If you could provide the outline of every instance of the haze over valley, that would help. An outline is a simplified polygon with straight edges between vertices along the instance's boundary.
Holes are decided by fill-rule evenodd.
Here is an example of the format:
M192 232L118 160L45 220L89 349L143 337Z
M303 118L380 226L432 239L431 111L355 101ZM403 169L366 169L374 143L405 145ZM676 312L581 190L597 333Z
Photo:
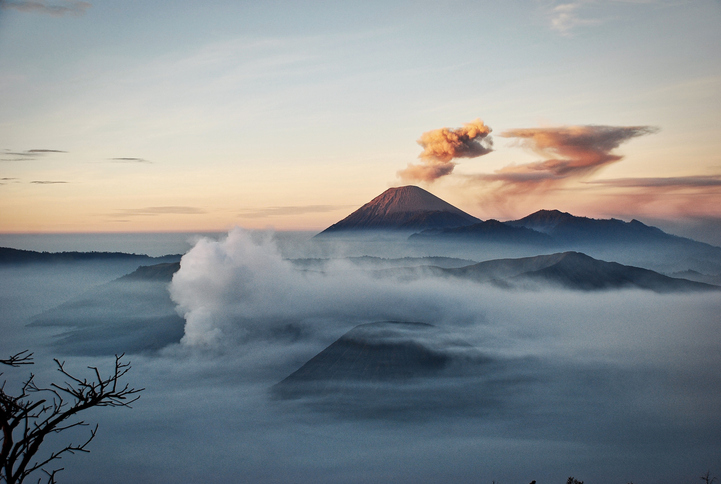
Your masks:
M289 483L682 484L721 479L721 40L719 0L586 0L314 2L0 0L0 483Z
M91 482L99 475L112 475L122 483L152 475L169 482L183 475L199 480L210 461L222 464L219 472L205 482L224 482L241 472L259 481L292 479L311 482L366 482L369 462L375 463L372 475L424 482L450 475L459 482L477 482L478 475L507 480L563 481L567 475L582 475L590 481L678 482L716 460L721 420L716 410L721 362L716 351L721 335L716 313L721 309L721 248L674 236L637 222L592 219L545 210L515 222L480 221L415 186L390 189L317 236L238 229L215 237L200 238L186 254L156 257L106 252L79 253L0 250L3 292L14 304L5 307L4 331L14 334L1 345L6 354L29 340L38 354L60 355L78 365L122 353L132 356L134 381L148 389L131 413L97 415L107 438L94 443L93 451L63 473L74 482ZM579 251L616 254L616 258L638 266L597 259ZM419 465L417 460L440 459L453 467L439 471L433 464ZM127 466L142 454L143 467ZM135 450L117 455L118 444ZM332 459L335 471L321 463ZM180 427L177 419L195 422Z

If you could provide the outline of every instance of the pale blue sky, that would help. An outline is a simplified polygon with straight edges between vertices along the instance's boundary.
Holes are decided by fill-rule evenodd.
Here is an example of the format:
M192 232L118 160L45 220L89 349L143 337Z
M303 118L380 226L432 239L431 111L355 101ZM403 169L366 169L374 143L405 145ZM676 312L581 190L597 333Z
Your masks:
M716 0L681 1L337 2L241 2L73 1L49 0L33 4L69 8L65 15L28 7L30 2L3 0L0 6L0 150L5 150L0 166L0 231L220 230L235 224L252 227L323 228L392 185L401 183L396 174L421 153L416 141L423 132L445 126L456 127L479 117L497 133L510 129L568 125L658 126L661 132L626 142L616 151L626 158L594 174L594 178L719 176L721 168L721 3ZM462 177L538 160L538 155L516 147L512 140L494 136L496 151L481 158L461 160L454 174L424 187L481 218L522 216L536 209L555 207L590 216L651 216L664 218L721 216L718 185L660 193L620 193L639 203L605 203L614 192L580 183L499 202L490 189L466 183ZM25 153L32 149L59 150L67 153Z

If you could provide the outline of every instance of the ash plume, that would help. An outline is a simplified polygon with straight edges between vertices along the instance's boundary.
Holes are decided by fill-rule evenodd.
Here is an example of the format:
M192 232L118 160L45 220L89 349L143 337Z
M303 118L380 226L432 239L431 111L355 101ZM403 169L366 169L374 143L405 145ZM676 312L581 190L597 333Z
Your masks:
M471 175L467 177L471 184L481 183L487 192L487 197L498 203L504 203L521 195L526 196L539 190L548 190L559 188L569 181L579 180L589 176L607 165L623 160L623 156L612 152L624 142L633 138L658 132L658 128L647 126L619 126L579 125L543 128L514 129L505 131L499 136L518 139L519 145L530 150L544 158L540 161L503 167L494 173Z
M481 119L476 119L457 129L443 128L425 132L417 142L423 147L423 151L419 156L421 161L414 164L410 162L405 169L398 172L398 176L405 181L419 181L432 182L441 177L452 173L456 164L452 160L459 158L475 158L486 154L492 151L492 140L489 136L492 130Z
M510 174L509 180L519 180L518 175L527 175L526 180L555 178L559 179L587 175L611 163L621 160L623 156L610 153L622 143L632 138L657 132L657 128L646 126L637 126L623 127L587 125L546 128L516 129L505 131L500 136L510 138L517 138L521 140L521 145L542 156L546 160L522 165L506 167L499 171L499 175Z

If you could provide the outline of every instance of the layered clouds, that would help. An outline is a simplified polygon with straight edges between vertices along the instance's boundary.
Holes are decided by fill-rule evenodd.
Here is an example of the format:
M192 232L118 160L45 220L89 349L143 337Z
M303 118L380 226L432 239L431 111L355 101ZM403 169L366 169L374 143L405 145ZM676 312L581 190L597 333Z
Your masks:
M545 197L555 190L571 186L575 182L575 189L591 192L595 187L578 183L588 181L600 170L623 159L624 155L618 151L622 144L639 137L656 133L660 129L650 126L567 125L551 127L507 129L499 134L510 141L506 149L521 148L534 154L540 159L524 163L510 163L492 172L484 171L459 174L452 176L486 207L496 207L502 211L509 205L514 205L523 199ZM491 129L478 119L456 130L445 128L424 133L418 142L424 149L420 156L420 162L411 164L396 174L404 181L419 182L431 182L452 174L458 158L481 156L492 152ZM633 184L624 181L627 188Z
M475 174L466 176L487 182L501 182L504 188L514 185L546 185L585 177L608 165L623 159L622 155L614 152L621 144L634 138L657 132L658 128L647 126L623 126L577 125L556 127L512 129L502 132L499 136L515 140L517 145L538 154L542 159L531 163L508 165L491 174ZM419 156L421 162L414 164L408 164L407 168L398 172L398 176L405 181L415 181L430 182L452 173L456 165L453 160L460 158L474 158L490 153L492 149L491 128L477 119L461 128L455 129L444 128L425 132L417 142L425 149Z

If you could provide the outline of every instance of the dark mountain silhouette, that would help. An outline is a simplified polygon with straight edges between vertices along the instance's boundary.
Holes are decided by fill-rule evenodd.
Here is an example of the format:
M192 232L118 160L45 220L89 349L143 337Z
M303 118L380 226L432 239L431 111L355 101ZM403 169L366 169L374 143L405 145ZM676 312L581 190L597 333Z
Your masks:
M460 227L427 229L410 236L409 240L420 241L430 238L440 237L451 240L519 244L533 245L541 247L551 247L554 243L553 238L546 234L524 227L515 227L494 219Z
M486 361L468 343L460 341L437 327L426 323L402 322L378 322L359 325L349 331L278 384L275 390L289 397L297 390L303 392L325 392L329 385L383 382L399 382L437 376L442 372L458 374L468 362L478 363Z
M541 244L560 246L582 243L600 244L669 242L676 243L680 240L690 240L668 234L655 227L648 226L637 220L626 222L616 219L594 219L586 217L579 217L556 210L541 210L518 220L503 222L492 220L462 227L431 229L412 235L412 240L424 237L461 238L482 241Z
M156 281L168 283L172 281L173 274L180 269L180 262L170 262L166 263L162 263L149 266L141 266L133 272L118 279L118 281L124 281L128 282L135 281Z
M175 262L180 260L182 254L175 254L158 257L152 257L142 254L132 254L117 252L40 252L0 247L0 264L54 263L91 262L122 262L126 261L134 263L146 263Z
M562 244L575 243L621 243L676 242L681 238L666 233L656 227L648 226L635 219L628 222L616 219L596 219L585 217L580 217L556 210L541 210L518 220L505 222L506 224L515 227L522 227L548 234L558 243Z
M430 266L429 265L448 268L455 267L463 267L477 262L475 260L447 257L436 257L432 256L418 257L384 258L373 256L359 256L357 257L348 257L340 259L328 259L314 258L292 259L288 259L296 267L302 269L323 270L330 263L342 260L350 263L360 268L377 269L399 267Z
M721 248L690 239L669 234L636 220L628 222L616 219L597 219L576 216L556 210L541 210L521 219L506 222L488 221L463 227L443 228L422 231L409 237L410 242L435 245L439 250L445 242L464 243L463 250L451 252L452 255L475 258L484 253L498 257L516 257L528 255L532 247L535 251L579 251L598 259L612 260L625 264L652 269L666 274L688 270L709 273L721 273Z
M668 275L671 277L680 278L689 280L699 282L721 286L721 274L714 275L710 275L691 270L685 270L687 271L676 272Z
M519 363L486 356L471 345L430 324L398 322L379 322L359 325L348 332L271 389L271 394L279 401L307 406L314 410L338 415L344 418L395 420L437 420L460 414L469 415L484 415L503 410L502 397L513 393L520 386L528 383L513 367Z
M347 381L378 381L401 380L435 374L449 363L450 356L419 341L438 332L431 324L396 322L379 322L359 325L348 332L317 355L280 383L317 382L330 380Z
M630 288L648 289L658 292L667 292L721 290L718 286L663 275L646 269L598 260L578 252L566 252L547 255L515 259L504 259L488 261L462 268L448 269L436 269L436 273L472 279L481 282L495 282L503 285L518 286L531 282L558 285L566 288L580 290L592 290Z
M550 233L553 228L562 222L571 220L575 218L579 218L568 213L557 210L540 210L519 220L504 222L508 225L527 228L544 233Z
M185 320L175 312L175 303L171 300L167 287L173 275L179 268L178 262L139 267L131 273L92 289L73 299L39 314L31 319L31 326L60 327L65 330L55 338L54 345L60 352L68 354L96 355L145 352L158 350L170 344L179 342L184 333Z
M454 227L473 224L481 221L421 188L414 186L405 186L389 189L342 220L324 230L318 235L325 235L356 231L380 230L412 232L430 228Z

